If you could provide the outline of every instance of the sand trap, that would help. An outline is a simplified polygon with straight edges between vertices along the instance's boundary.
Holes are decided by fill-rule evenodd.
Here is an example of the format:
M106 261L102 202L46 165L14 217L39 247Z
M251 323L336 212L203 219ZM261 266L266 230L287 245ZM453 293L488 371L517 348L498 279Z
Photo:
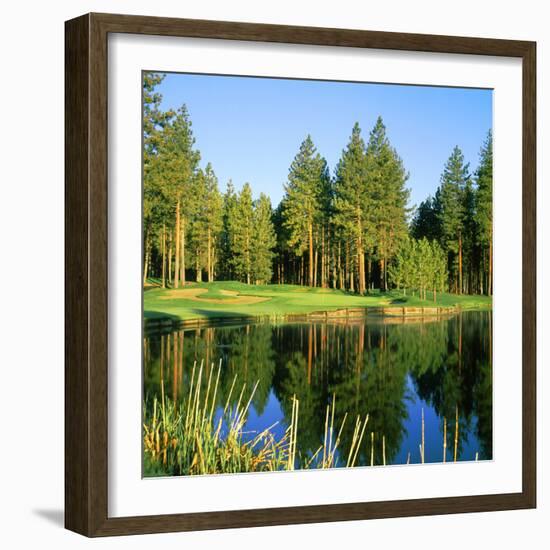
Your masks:
M242 305L260 303L271 299L268 297L264 297L241 295L234 291L220 290L221 294L233 297L221 299L217 298L200 297L208 290L204 288L191 288L189 289L175 289L167 292L159 299L170 300L184 299L203 303L222 304L244 304Z

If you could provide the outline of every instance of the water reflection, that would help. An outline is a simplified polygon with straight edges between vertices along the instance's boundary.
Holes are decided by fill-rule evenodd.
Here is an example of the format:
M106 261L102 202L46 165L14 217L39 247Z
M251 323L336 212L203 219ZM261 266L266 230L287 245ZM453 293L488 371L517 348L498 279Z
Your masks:
M492 458L492 401L491 312L466 312L448 319L401 324L389 324L384 322L244 324L151 333L144 338L144 392L147 400L161 395L162 385L167 396L178 402L186 400L193 363L204 361L206 371L202 380L205 385L211 371L216 372L220 360L222 367L217 397L218 408L224 406L236 373L241 384L245 380L249 389L259 381L245 429L253 433L280 421L273 431L280 436L284 433L291 415L293 394L300 400L298 451L304 456L311 456L323 441L326 405L336 398L335 425L340 426L346 413L348 417L341 435L342 449L351 445L356 417L369 414L367 433L356 464L396 464L421 461L422 413L425 420L424 458L427 463L443 461L443 434L446 433L446 461L467 460ZM233 405L238 401L238 392L230 397Z

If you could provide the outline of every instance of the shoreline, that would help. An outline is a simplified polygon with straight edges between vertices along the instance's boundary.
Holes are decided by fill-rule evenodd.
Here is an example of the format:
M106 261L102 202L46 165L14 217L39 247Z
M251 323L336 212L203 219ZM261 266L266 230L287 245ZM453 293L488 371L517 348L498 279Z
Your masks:
M218 317L202 317L190 319L175 318L170 316L147 319L143 319L143 326L145 331L166 328L193 328L215 326L227 324L244 323L277 322L328 322L333 323L355 321L366 319L372 319L383 323L400 324L415 322L433 321L450 317L464 311L486 311L493 308L486 307L471 309L464 309L458 306L419 306L415 307L397 306L369 306L358 308L340 308L335 310L315 311L308 313L269 315L237 315L233 316L225 315Z

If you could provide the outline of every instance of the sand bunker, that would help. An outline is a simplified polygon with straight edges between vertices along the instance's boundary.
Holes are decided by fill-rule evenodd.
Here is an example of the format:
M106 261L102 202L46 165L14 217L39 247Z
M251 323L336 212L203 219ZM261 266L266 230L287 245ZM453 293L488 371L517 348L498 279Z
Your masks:
M220 290L220 294L222 294L231 297L222 299L218 298L202 297L200 295L207 293L208 290L203 288L192 288L188 289L175 289L167 292L160 298L164 300L173 300L182 299L204 303L219 304L244 304L242 305L260 303L271 299L267 297L263 297L243 295L239 295L238 292L225 290Z

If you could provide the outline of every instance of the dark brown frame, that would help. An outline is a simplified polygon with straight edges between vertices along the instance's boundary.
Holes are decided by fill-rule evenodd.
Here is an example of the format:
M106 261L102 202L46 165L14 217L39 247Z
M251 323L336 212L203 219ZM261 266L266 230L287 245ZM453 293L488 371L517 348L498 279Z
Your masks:
M65 261L66 265L65 370L65 527L87 536L100 536L290 524L532 508L536 506L536 313L536 264L536 46L534 42L351 30L103 14L88 14L66 22L65 29L66 126L65 141ZM107 448L108 421L107 398L108 363L107 342L108 309L107 153L107 33L118 33L370 48L412 51L515 57L523 61L523 166L522 170L523 210L523 330L522 398L523 402L522 493L437 498L181 514L109 518L107 510L108 489Z

